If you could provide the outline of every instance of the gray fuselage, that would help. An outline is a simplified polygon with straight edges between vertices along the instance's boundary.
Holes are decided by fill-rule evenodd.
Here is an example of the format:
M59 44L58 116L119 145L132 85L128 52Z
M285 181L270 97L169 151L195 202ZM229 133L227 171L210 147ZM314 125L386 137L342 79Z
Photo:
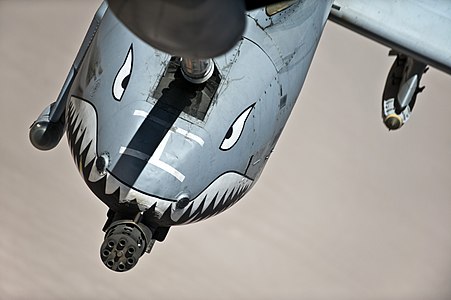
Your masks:
M268 16L265 9L254 10L247 15L247 28L240 42L225 55L214 58L215 72L209 82L199 85L188 84L180 75L180 59L154 49L137 38L107 9L70 90L66 110L67 135L76 164L90 189L113 210L131 210L142 211L148 220L161 226L170 226L198 221L219 213L237 202L255 183L262 171L284 127L301 89L331 6L331 1L312 1L299 2L272 16Z

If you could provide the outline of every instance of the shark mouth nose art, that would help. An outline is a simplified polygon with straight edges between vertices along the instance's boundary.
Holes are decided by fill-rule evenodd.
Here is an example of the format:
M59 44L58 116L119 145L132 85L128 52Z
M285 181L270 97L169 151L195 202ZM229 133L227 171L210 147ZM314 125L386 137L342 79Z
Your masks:
M230 207L243 197L255 181L235 172L227 172L219 176L194 198L185 201L184 205L177 205L177 200L159 198L157 195L151 195L135 189L125 184L114 176L107 168L109 162L108 155L104 153L97 153L97 114L93 106L85 100L72 96L68 103L67 126L67 132L68 140L75 163L88 186L98 197L110 207L122 204L136 204L140 211L152 214L160 224L175 225L190 223L199 221L220 213ZM203 140L180 128L174 128L174 131L199 144L203 144ZM152 157L145 157L140 153L136 153L127 148L123 147L119 151L124 155L138 156L152 164ZM172 173L179 181L183 181L183 174Z

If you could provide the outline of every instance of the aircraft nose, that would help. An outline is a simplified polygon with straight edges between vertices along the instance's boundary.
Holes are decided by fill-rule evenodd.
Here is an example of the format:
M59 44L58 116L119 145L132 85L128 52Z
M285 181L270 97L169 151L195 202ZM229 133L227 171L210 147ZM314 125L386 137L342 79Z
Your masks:
M147 194L160 197L165 199L176 200L183 194L193 195L194 190L201 189L200 183L196 183L194 177L198 176L202 167L202 151L205 146L204 140L199 132L194 133L185 129L188 125L181 119L177 122L169 123L143 112L135 111L134 118L141 118L142 122L128 143L123 143L119 145L117 158L111 163L110 170L113 176L130 187Z

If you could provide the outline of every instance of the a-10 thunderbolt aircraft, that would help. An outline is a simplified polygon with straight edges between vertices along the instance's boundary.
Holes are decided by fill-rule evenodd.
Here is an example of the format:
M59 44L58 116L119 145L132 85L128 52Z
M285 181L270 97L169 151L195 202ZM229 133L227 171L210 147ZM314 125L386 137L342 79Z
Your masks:
M164 240L171 226L196 222L218 214L230 207L246 194L256 182L273 150L299 95L327 18L388 46L396 59L388 75L382 99L382 118L388 129L398 129L409 119L418 93L422 90L419 81L429 65L451 74L451 2L447 0L376 1L364 0L303 0L279 2L267 0L110 0L102 3L95 16L57 100L46 108L30 128L30 140L37 149L48 150L56 146L65 132L77 167L89 188L109 209L104 229L106 233L100 252L101 259L109 269L121 272L133 268L144 253L150 251L155 242Z

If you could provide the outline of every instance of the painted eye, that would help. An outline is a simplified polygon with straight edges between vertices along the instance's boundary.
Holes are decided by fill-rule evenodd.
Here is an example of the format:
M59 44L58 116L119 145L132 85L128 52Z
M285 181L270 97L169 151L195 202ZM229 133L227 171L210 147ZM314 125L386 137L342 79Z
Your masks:
M236 144L240 137L244 128L245 123L251 111L254 106L254 104L253 104L244 111L234 122L227 132L224 139L221 144L220 149L224 151L226 151L230 149Z
M123 64L117 74L113 84L113 97L118 101L120 101L129 82L132 70L133 58L133 47L131 46L129 50L126 58Z

